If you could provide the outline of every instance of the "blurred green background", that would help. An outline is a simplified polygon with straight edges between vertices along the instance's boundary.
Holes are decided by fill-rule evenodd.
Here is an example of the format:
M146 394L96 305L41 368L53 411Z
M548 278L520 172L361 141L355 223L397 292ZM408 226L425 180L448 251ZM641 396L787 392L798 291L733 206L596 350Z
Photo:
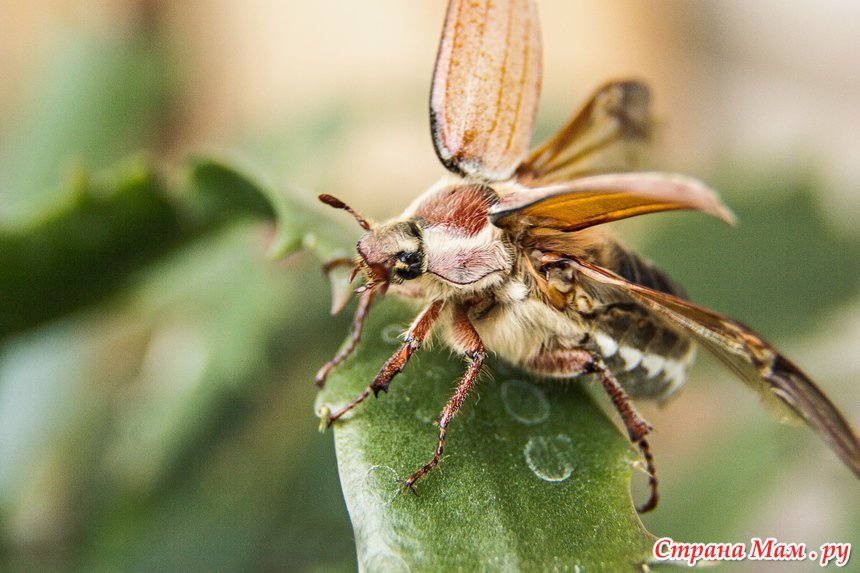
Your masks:
M444 10L443 2L188 2L133 0L109 3L41 0L0 6L0 283L0 566L3 570L336 571L355 569L353 539L338 483L331 436L315 432L313 372L339 347L350 318L328 316L327 286L314 258L302 253L274 262L265 256L274 233L254 197L222 199L202 192L190 154L213 154L248 169L261 181L303 196L331 192L375 218L390 217L441 175L428 135L426 112L429 79ZM720 190L742 222L734 230L692 214L659 215L618 225L619 233L685 285L693 299L756 327L814 376L855 424L860 422L860 254L859 39L860 10L840 2L759 3L658 1L644 7L633 0L576 2L542 1L546 71L538 136L549 135L602 80L633 75L651 83L662 128L654 164L704 178ZM684 391L666 407L639 406L657 430L652 442L662 482L662 506L643 520L653 533L690 541L747 541L752 535L808 544L860 540L860 493L853 475L809 431L776 425L732 376L703 356ZM786 564L743 563L738 570L788 570ZM358 232L345 221L347 241Z

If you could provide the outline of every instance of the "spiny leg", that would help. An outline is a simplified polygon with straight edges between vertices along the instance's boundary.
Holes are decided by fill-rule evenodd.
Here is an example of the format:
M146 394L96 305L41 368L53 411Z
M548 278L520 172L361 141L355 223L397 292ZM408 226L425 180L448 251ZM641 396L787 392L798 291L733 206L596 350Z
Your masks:
M366 317L375 292L374 290L366 290L361 295L357 309L353 321L351 338L347 346L317 372L315 379L317 387L322 388L328 375L333 368L350 356L358 344Z
M414 352L419 349L429 333L442 308L442 301L436 301L425 308L414 321L407 332L404 343L396 353L388 359L370 385L354 400L329 416L325 422L329 426L362 402L373 392L376 397L381 390L387 392L390 382L404 367Z
M653 428L636 412L629 398L617 380L605 365L600 357L582 350L573 350L573 352L582 352L588 355L589 359L580 358L584 371L596 373L622 419L626 427L631 442L638 446L646 463L646 469L649 475L650 497L644 505L637 509L641 514L655 509L659 499L657 479L653 456L650 450L650 446L645 437ZM564 267L572 262L568 257L554 253L543 253L540 259L540 272L546 272L549 279L549 269L556 267Z
M486 355L482 341L469 320L464 308L458 308L455 312L455 318L453 326L453 333L459 344L463 347L470 362L454 393L445 406L438 421L439 431L438 445L432 459L403 482L404 487L415 493L414 483L433 469L439 462L443 454L445 438L448 424L459 410L479 375Z
M596 357L589 369L597 375L623 421L627 429L630 440L638 446L646 462L646 469L649 476L650 497L646 503L638 508L639 513L643 513L653 510L656 506L659 500L657 479L653 456L645 436L651 432L652 428L635 410L629 398L617 380L600 359Z

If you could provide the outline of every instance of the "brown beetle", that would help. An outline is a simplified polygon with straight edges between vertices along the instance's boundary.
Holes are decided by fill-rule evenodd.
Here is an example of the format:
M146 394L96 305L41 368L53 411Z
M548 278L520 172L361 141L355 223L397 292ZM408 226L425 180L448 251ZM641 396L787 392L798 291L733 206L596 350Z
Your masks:
M702 211L732 223L733 216L711 189L694 179L672 174L632 171L651 130L648 88L633 80L603 85L558 133L529 153L541 81L541 37L534 0L450 1L431 89L431 127L436 153L451 174L415 200L400 217L373 226L338 199L322 194L321 201L352 213L364 229L354 261L343 261L365 276L350 344L318 372L317 383L322 386L329 371L353 351L372 300L388 290L426 303L404 335L404 343L357 399L327 416L330 425L371 395L387 390L392 379L433 332L468 361L467 369L439 418L439 444L432 458L403 482L409 488L437 465L442 455L447 427L474 385L488 351L533 374L566 379L592 373L601 382L646 461L652 493L640 511L652 510L658 498L654 465L646 438L652 427L636 413L630 399L663 399L682 386L696 343L712 352L786 417L803 419L860 477L860 441L839 411L808 377L751 329L733 320L685 300L683 291L656 267L620 245L600 224L647 213L681 209Z

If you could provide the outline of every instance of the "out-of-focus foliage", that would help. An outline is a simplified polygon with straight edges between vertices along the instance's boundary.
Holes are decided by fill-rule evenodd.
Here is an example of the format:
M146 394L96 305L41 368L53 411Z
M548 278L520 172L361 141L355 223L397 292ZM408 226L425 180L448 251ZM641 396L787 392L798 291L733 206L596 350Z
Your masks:
M313 310L325 316L325 299L305 295L326 288L316 269L298 261L278 266L262 255L274 231L240 221L264 212L249 183L215 162L196 162L191 168L189 192L164 212L167 222L184 221L181 243L166 241L145 265L133 264L136 241L149 245L147 233L127 235L135 226L109 226L115 233L86 234L67 221L80 219L80 210L74 208L55 218L54 228L73 229L59 241L29 241L52 248L89 237L88 264L110 269L111 244L122 238L130 253L120 281L106 282L90 300L70 299L41 318L54 320L8 338L0 362L3 467L0 476L5 558L8 566L79 566L85 570L105 565L126 570L237 570L259 563L321 563L352 558L346 532L333 545L345 548L328 558L323 545L289 543L308 527L335 529L345 527L334 468L303 463L307 447L324 448L310 414L312 386L283 377L298 362L301 369L313 367L304 361L318 341L336 342L316 324L300 317ZM87 227L98 230L103 220L113 221L129 211L121 201L103 208ZM50 283L75 285L77 265L50 268ZM227 211L242 215L220 231L205 215L213 202L219 204L217 221ZM141 181L140 168L107 177L120 191ZM317 496L295 496L298 490L321 487L331 502L316 508ZM145 192L162 193L163 187L152 183ZM20 303L40 307L36 297ZM145 169L149 183L158 179ZM62 287L51 294L63 297Z
M186 193L170 195L162 179L145 160L135 160L98 176L80 172L64 186L66 191L49 211L8 228L0 228L0 337L18 332L102 298L134 278L134 271L190 240L201 237L242 216L273 216L272 208L258 190L240 186L241 181L218 181L218 165L205 163L194 165L190 170L190 187Z
M167 139L171 118L175 111L171 104L178 86L172 55L154 28L144 25L131 38L105 38L76 30L57 35L53 40L50 60L33 64L39 71L32 85L27 86L26 99L15 117L3 119L3 160L0 164L0 179L3 183L0 193L0 217L7 220L30 216L37 217L55 209L68 187L57 185L59 169L73 169L80 162L90 169L106 167L145 147L157 146Z
M712 180L738 215L739 223L734 229L692 217L665 217L642 248L684 284L693 300L742 320L774 342L813 376L854 425L858 423L856 381L858 365L853 349L857 343L857 317L857 293L860 288L860 243L837 232L824 221L816 195L816 179L809 176L779 181L781 193L767 193L773 182L755 170L742 175L727 169ZM759 406L757 397L740 386L730 372L716 366L700 351L700 360L683 394L666 407L663 416L676 418L676 427L706 436L709 426L716 433L706 441L694 439L693 466L667 467L667 461L661 464L665 495L662 509L642 519L650 529L677 539L727 539L746 542L764 529L777 538L802 537L811 549L831 538L848 540L860 534L860 496L854 476L808 428L776 424ZM692 412L686 406L684 393L704 393L706 406ZM727 570L750 571L748 561L724 566ZM773 570L804 570L804 564L781 564ZM660 448L659 417L648 417L658 428L655 447ZM673 452L661 452L661 459L671 458Z
M272 194L216 162L198 160L157 171L146 157L122 159L144 147L168 145L177 98L176 66L154 28L127 40L71 35L56 38L61 57L43 69L33 93L16 116L3 116L0 140L0 474L0 570L36 570L348 570L354 567L354 547L340 492L330 438L319 436L313 410L312 372L341 338L342 320L307 320L327 316L327 289L316 261L299 255L277 263L267 254L274 248L284 253L313 238L302 230L319 223L309 214L290 210L301 222L290 227L299 237L278 235L272 224L273 210L283 207Z
M857 239L840 235L828 226L815 199L815 182L809 178L781 182L780 194L768 193L773 183L751 174L739 182L737 174L715 178L712 184L724 193L739 216L739 224L734 228L688 216L665 218L656 229L645 248L684 280L684 286L697 301L737 317L764 333L801 336L815 326L822 313L839 305L849 303L860 289L860 251ZM678 250L678 237L689 237L690 245ZM763 301L778 301L777 309Z

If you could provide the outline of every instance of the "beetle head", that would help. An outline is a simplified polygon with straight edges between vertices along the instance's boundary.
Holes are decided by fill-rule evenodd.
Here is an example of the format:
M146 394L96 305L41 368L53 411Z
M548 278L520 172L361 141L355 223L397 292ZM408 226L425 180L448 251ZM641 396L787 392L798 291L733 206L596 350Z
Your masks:
M372 225L343 202L329 195L320 195L320 200L333 207L345 210L352 214L365 231L357 245L358 256L356 260L357 268L364 273L368 281L364 288L379 287L383 293L391 282L398 284L421 276L426 270L426 258L423 244L421 226L417 220L396 221L384 224Z

